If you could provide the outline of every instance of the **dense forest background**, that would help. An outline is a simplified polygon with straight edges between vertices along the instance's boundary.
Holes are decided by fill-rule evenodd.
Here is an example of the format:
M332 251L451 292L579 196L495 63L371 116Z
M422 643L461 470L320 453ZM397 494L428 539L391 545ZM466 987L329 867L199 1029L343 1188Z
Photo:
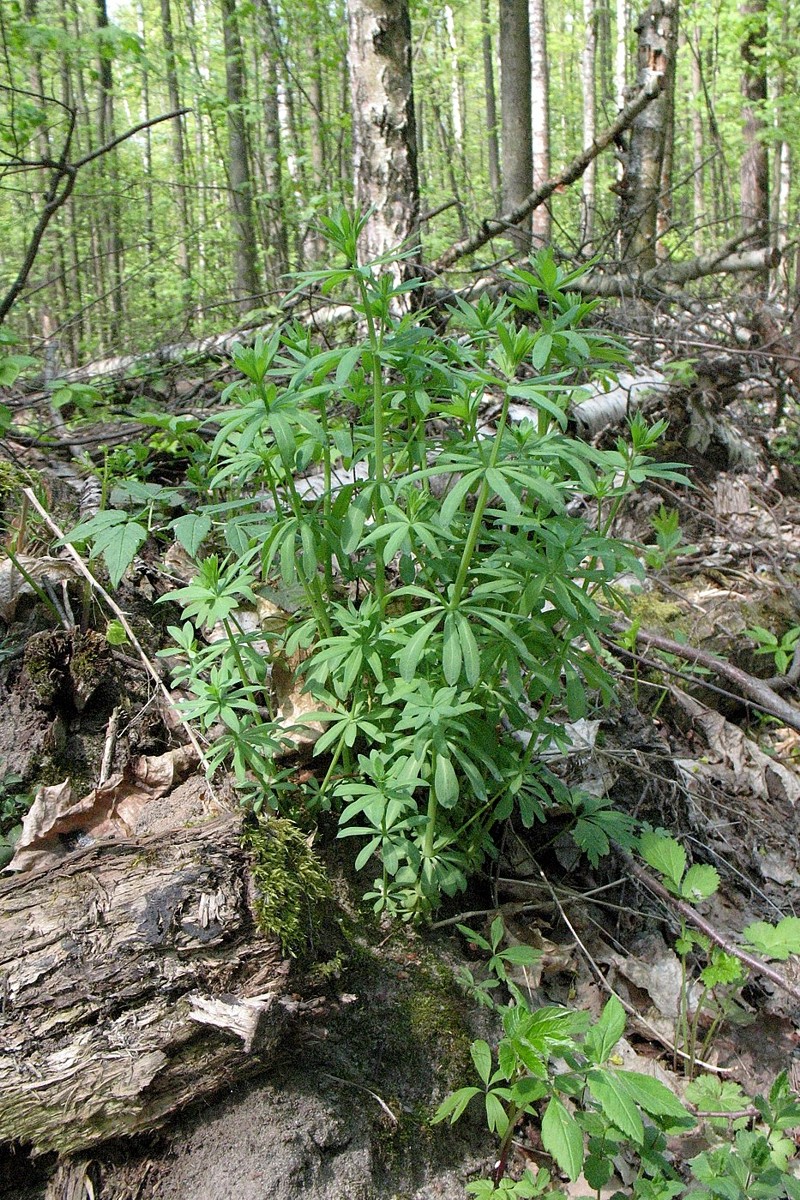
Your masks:
M560 186L534 212L531 233L573 259L625 260L635 239L624 232L632 185L657 193L652 263L769 244L785 251L773 287L793 282L792 227L796 211L799 19L794 4L768 0L664 0L641 12L622 0L523 0L387 3L256 0L7 0L0 13L0 228L3 232L0 301L11 331L48 359L51 374L99 355L193 337L275 312L289 271L312 266L323 253L315 219L354 194L353 73L363 18L400 22L400 37L383 51L413 75L413 110L407 128L414 154L410 224L419 224L423 260L431 263L559 172L613 122L653 70L664 86L644 135L659 142L651 162L631 162L631 131L622 131L572 186ZM494 262L521 245L500 237L480 248L478 265ZM352 30L348 80L348 19Z

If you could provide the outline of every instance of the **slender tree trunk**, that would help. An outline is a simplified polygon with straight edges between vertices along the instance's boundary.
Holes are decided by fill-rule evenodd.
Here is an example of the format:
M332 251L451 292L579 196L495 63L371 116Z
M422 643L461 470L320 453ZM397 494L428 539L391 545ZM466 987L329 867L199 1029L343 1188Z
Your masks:
M596 32L597 24L595 0L583 0L584 40L581 63L582 103L582 119L583 147L592 146L596 133L596 93L595 72L597 39ZM590 254L593 240L596 203L597 161L592 160L582 178L582 194L583 212L581 234L581 241L584 251Z
M744 149L740 176L742 224L745 229L753 228L755 232L755 244L762 246L768 244L769 218L769 175L768 152L764 137L767 128L763 108L767 98L767 78L765 53L767 32L767 0L745 0L741 8L741 14L746 20L746 35L741 46L743 68L741 88L744 101L742 110Z
M493 52L490 23L489 0L480 0L481 8L482 46L488 155L489 182L496 213L500 213L502 206L499 147Z
M230 199L233 234L234 293L238 301L252 301L258 292L255 233L252 210L252 191L246 129L244 64L235 0L221 0L225 55Z
M637 263L639 268L647 269L656 265L656 228L669 107L664 93L651 102L635 120L631 130L626 175L618 186L621 198L620 215L621 242L624 257ZM674 60L676 45L675 18L678 0L653 0L637 22L638 52L637 89L646 86L654 74L666 77L670 62Z
M467 172L465 152L464 133L465 120L464 113L464 99L453 10L447 3L444 9L445 25L450 56L450 98L451 120L455 149L462 175L466 179Z
M442 160L446 167L450 188L454 197L459 218L460 236L464 238L469 236L469 229L466 218L465 208L461 194L458 176L455 168L456 154L456 146L445 125L441 110L434 100L431 100L431 106L436 124L442 156Z
M268 259L270 263L270 274L276 278L288 271L289 258L286 222L283 200L282 156L280 118L278 99L279 83L277 61L278 50L275 18L268 0L260 0L263 17L262 50L261 59L264 81L264 135L265 145L264 180L265 200L268 212Z
M186 320L190 320L192 309L191 286L191 265L189 249L189 231L191 224L186 172L186 160L182 117L177 115L171 123L172 145L172 156L175 169L177 194L178 240L176 256L183 283L182 287ZM161 31L164 47L169 106L172 112L181 108L181 96L178 78L170 0L160 0Z
M101 173L107 180L107 185L110 193L106 207L106 249L111 267L111 312L110 337L112 345L116 347L122 335L124 316L121 217L117 150L113 150L101 159ZM114 136L113 75L111 57L101 41L98 59L99 99L98 112L98 143L102 146ZM109 25L106 0L95 0L96 19L98 31L102 34Z
M705 250L704 228L707 219L705 207L705 144L702 108L704 94L702 76L701 51L701 35L699 27L694 27L692 43L689 47L691 55L691 110L693 185L693 245L695 255L700 256Z
M357 207L374 209L366 231L365 246L369 258L384 254L404 241L418 242L419 196L411 54L411 31L408 0L348 0L348 59L353 125L354 190Z
M675 146L675 87L677 50L679 39L679 7L676 3L672 36L673 53L668 56L665 74L665 84L662 100L665 106L664 129L664 141L661 164L656 224L656 256L664 260L670 255L664 239L672 225L672 182Z
M144 131L144 170L145 230L148 258L147 281L151 309L154 314L158 308L157 286L155 267L157 257L154 208L153 179L152 130L148 127ZM140 2L138 12L139 37L145 52L142 57L141 72L142 93L141 98L141 119L149 122L151 116L149 67L146 49L146 29L144 7Z
M547 39L547 24L545 0L529 0L529 13L531 56L531 93L532 97L531 118L533 165L533 189L539 188L550 176L550 142L549 73ZM548 244L551 236L551 216L549 204L543 204L532 213L532 229L534 246Z
M531 63L528 0L499 0L501 85L503 205L503 211L509 211L522 202L532 189L533 167L531 124ZM531 220L529 216L509 233L518 254L528 253L531 245Z

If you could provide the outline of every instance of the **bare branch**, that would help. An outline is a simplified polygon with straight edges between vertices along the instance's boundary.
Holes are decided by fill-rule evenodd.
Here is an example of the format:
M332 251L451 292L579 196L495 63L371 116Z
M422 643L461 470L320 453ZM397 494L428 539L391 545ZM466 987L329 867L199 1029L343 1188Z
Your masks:
M629 126L646 106L658 96L663 86L663 77L655 75L648 84L622 111L616 121L601 134L557 176L547 181L534 191L514 209L498 217L484 221L479 231L469 238L453 244L435 261L434 270L442 271L462 257L479 249L493 238L517 224L548 199L557 190L573 183L582 176L591 162Z
M25 285L38 253L41 242L53 216L68 200L75 186L78 170L92 161L114 149L119 144L145 129L182 115L189 110L183 108L143 121L105 144L101 147L73 163L67 161L75 125L75 111L70 110L70 124L60 159L53 163L42 161L42 166L52 165L52 173L49 185L44 197L44 205L34 228L17 277L0 302L0 326L3 323Z

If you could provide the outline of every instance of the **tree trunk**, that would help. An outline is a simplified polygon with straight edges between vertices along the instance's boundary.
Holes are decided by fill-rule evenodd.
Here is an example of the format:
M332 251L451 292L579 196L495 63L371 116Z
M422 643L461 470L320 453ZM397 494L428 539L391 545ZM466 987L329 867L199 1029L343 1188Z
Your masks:
M550 146L549 73L547 39L547 22L545 0L529 0L529 13L531 56L531 93L532 97L531 118L533 169L533 186L534 190L542 185L550 176ZM549 243L551 235L551 221L550 206L544 203L532 213L532 230L534 246L541 246Z
M634 121L631 131L626 174L617 186L621 196L620 227L623 257L645 270L655 265L657 216L667 127L670 112L667 98L662 91L661 95L644 109ZM637 23L638 49L637 88L645 87L656 76L666 83L667 75L675 56L677 0L651 0L650 4Z
M191 293L191 265L188 242L190 223L183 128L183 118L177 115L172 122L172 156L176 174L178 222L176 256L181 274L185 316L188 321L191 317L192 302ZM181 108L181 102L175 51L170 0L160 0L161 29L164 46L169 105L171 112Z
M100 170L107 183L110 194L102 208L105 215L105 250L110 262L112 278L111 293L111 320L109 332L112 345L116 346L121 338L124 318L121 219L117 150L112 151L100 159ZM98 59L99 100L98 111L98 142L100 147L114 136L113 77L111 54L101 44ZM96 19L98 32L102 34L109 25L106 0L95 0Z
M746 22L746 33L741 46L743 69L741 88L744 101L742 109L744 149L740 176L742 225L745 230L752 228L756 235L755 245L767 245L769 225L769 177L768 152L764 137L767 128L763 110L767 97L766 47L767 27L767 0L745 0L741 8L741 13Z
M595 71L597 38L596 33L597 18L595 0L583 0L584 40L581 62L583 147L588 147L593 143L596 133L596 102ZM582 194L583 210L581 240L583 251L591 256L596 203L597 163L595 159L589 164L582 180Z
M532 191L533 165L531 126L531 54L528 0L499 0L500 36L502 143L503 207L507 213L517 207ZM519 254L529 253L531 244L531 218L527 215L509 234Z
M285 991L287 968L275 941L258 931L251 906L247 858L241 847L241 817L233 813L183 829L115 842L103 842L74 853L56 867L23 874L0 883L0 972L3 976L2 1047L0 1054L0 1140L32 1145L39 1152L70 1152L159 1126L171 1112L265 1066L279 1042L287 1013L279 998Z
M263 23L261 60L264 77L264 139L265 143L264 184L269 240L267 258L271 268L269 274L276 280L288 270L289 262L288 243L283 198L283 179L281 155L281 134L278 101L279 84L277 64L278 45L274 15L268 0L261 0L261 8L264 19Z
M502 201L500 170L500 158L497 121L496 95L494 77L494 66L489 9L489 0L481 0L482 47L487 135L489 184L496 214L501 211Z
M694 27L692 43L689 47L691 55L691 119L692 141L693 193L693 242L695 255L703 254L705 244L704 229L707 220L705 205L705 144L702 109L704 93L702 75L701 50L701 39L699 27Z
M246 132L244 63L235 0L221 0L225 54L230 198L233 238L234 293L238 301L253 303L258 290L255 234L252 210L252 189Z
M419 196L411 56L411 31L408 0L348 0L348 62L353 123L354 196L359 209L375 208L366 230L365 248L369 259L388 253L404 241L416 242L418 236Z

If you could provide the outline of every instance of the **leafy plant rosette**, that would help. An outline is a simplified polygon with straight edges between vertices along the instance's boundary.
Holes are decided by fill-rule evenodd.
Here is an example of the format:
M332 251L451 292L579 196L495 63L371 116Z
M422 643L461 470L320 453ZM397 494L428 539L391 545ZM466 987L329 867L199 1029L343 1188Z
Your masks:
M575 798L539 761L548 744L565 745L564 717L574 720L613 697L613 683L601 653L602 601L615 601L614 580L641 567L632 547L612 535L624 499L647 479L682 481L677 465L656 462L651 454L666 426L632 418L629 437L603 452L569 435L567 411L587 379L608 378L626 356L621 344L585 323L595 307L570 290L581 273L565 271L544 251L527 270L510 271L507 298L452 301L449 335L439 335L421 312L404 312L421 281L396 282L390 270L398 255L363 264L357 246L367 218L342 211L323 222L336 266L300 275L297 288L313 287L351 307L359 333L353 342L320 350L305 325L292 323L233 352L240 379L228 386L204 475L207 501L171 525L197 564L195 580L166 597L183 607L183 624L173 628L178 660L173 678L191 693L185 710L209 736L212 766L228 760L255 805L291 812L297 801L273 785L287 733L275 687L275 665L299 662L298 676L324 731L314 746L321 769L303 807L338 812L341 836L361 839L358 868L379 868L368 896L376 910L417 916L458 890L493 850L492 829L514 813L528 828L554 806L575 813ZM241 612L262 602L266 589L280 598L284 617L265 630L248 630ZM602 812L582 825L594 851L604 843Z
M738 1085L707 1074L687 1085L685 1098L696 1109L696 1117L666 1084L651 1074L622 1068L619 1045L627 1023L622 1003L612 994L596 1021L588 1013L554 1005L532 1009L525 994L508 978L507 964L528 965L538 961L539 953L526 945L503 948L504 930L500 916L492 923L489 941L467 927L458 927L470 942L489 952L489 979L477 983L466 971L463 982L481 1004L489 1004L502 1019L502 1034L495 1049L480 1038L471 1044L471 1056L479 1083L461 1087L441 1102L432 1122L458 1121L470 1106L481 1104L488 1129L500 1139L500 1149L491 1177L467 1184L467 1193L477 1197L543 1197L566 1200L557 1176L565 1176L573 1186L568 1194L584 1200L611 1194L611 1200L673 1200L793 1200L800 1195L800 1182L793 1172L795 1145L786 1132L800 1122L800 1106L783 1071L766 1095L750 1100ZM525 1121L536 1126L545 1164L528 1168L516 1179L508 1172L513 1137ZM706 1148L681 1165L679 1143L667 1141L692 1131ZM503 984L510 995L509 1003L497 1003L493 990ZM614 1174L626 1177L626 1189L609 1193Z

